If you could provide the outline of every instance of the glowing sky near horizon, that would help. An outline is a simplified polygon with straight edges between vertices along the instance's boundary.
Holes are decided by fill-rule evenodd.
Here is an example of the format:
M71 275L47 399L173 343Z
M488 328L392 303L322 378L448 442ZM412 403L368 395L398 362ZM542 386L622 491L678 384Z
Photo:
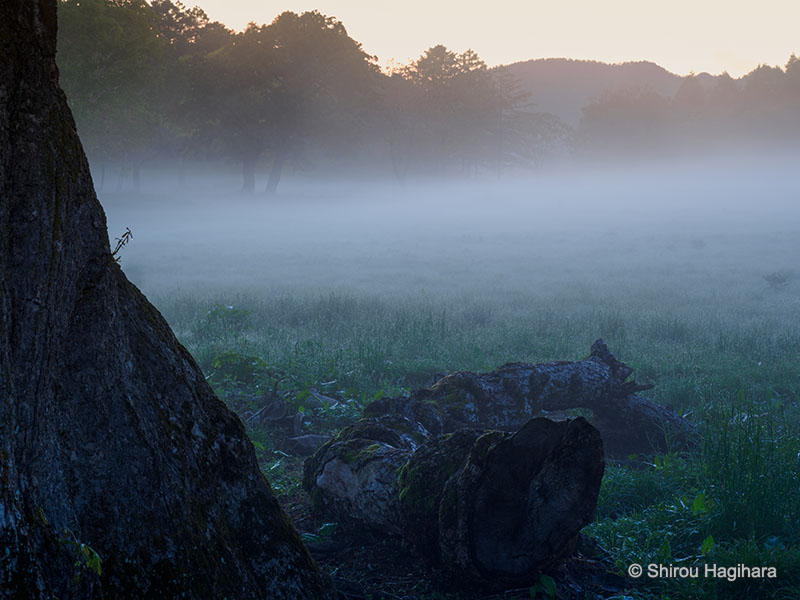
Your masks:
M378 56L380 65L384 66L392 59L401 64L414 59L430 46L441 43L456 51L472 48L490 65L503 64L534 58L561 57L617 62L650 60L678 74L727 71L736 77L748 72L759 64L784 65L792 52L800 54L800 2L793 0L762 0L758 3L741 0L676 0L656 2L641 0L532 0L525 2L510 0L495 0L491 2L407 0L401 3L359 0L183 0L187 6L199 5L210 17L240 31L250 22L268 23L284 9L299 12L316 9L343 22L351 36L362 43L365 51Z

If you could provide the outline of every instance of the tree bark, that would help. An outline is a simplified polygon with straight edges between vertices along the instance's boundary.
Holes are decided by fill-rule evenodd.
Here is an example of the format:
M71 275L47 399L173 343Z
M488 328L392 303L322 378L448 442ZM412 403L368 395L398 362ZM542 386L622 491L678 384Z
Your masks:
M304 484L311 494L316 508L339 521L404 536L430 561L441 566L454 582L495 589L505 589L534 584L542 571L549 569L570 554L579 531L590 522L594 512L604 468L603 447L599 433L584 418L558 422L540 418L530 420L517 432L465 430L432 438L419 424L397 415L363 420L347 428L306 462Z
M581 361L536 364L510 363L488 373L457 372L441 379L429 388L413 391L410 398L385 398L368 405L364 411L364 417L374 417L386 414L400 414L419 421L433 434L447 433L463 428L479 428L515 431L532 417L564 418L571 409L589 409L593 413L591 421L601 431L607 456L624 458L631 454L647 454L688 447L694 443L696 435L694 426L671 410L636 394L653 386L627 381L633 370L615 358L601 339L592 345L590 357Z
M311 496L316 510L327 515L331 515L341 522L395 534L402 534L397 493L397 471L407 463L414 451L430 438L430 434L419 424L407 418L394 415L387 415L377 419L363 419L345 428L330 441L324 444L304 463L304 486Z
M174 337L164 319L127 280L110 255L105 216L93 190L89 170L64 97L56 82L56 0L3 0L0 9L0 237L0 598L63 598L334 598L330 585L314 564L260 472L242 424L214 395L193 359Z

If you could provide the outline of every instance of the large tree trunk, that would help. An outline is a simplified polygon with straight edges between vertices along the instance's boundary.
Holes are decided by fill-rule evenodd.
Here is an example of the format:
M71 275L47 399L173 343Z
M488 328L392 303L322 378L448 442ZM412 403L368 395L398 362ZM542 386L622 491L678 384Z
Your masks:
M463 428L479 428L515 431L532 417L564 418L571 409L587 409L593 411L591 421L601 432L607 456L622 458L635 453L650 453L691 446L697 437L693 425L668 408L658 405L635 393L651 388L628 380L633 370L615 358L601 339L592 345L590 357L580 361L535 364L511 363L487 373L457 372L441 379L429 388L413 391L410 398L384 398L365 407L364 416L374 417L386 414L400 414L419 421L433 434L447 433Z
M93 192L88 168L63 94L58 88L56 66L56 0L4 0L0 5L0 348L0 598L174 598L333 598L332 590L311 559L257 467L254 452L239 420L215 397L192 358L176 340L162 317L124 276L110 255L104 214Z
M579 532L593 517L604 468L603 447L599 432L583 418L558 422L540 418L529 421L518 432L464 430L433 438L417 423L401 416L387 416L376 419L365 419L345 429L306 462L304 481L317 509L342 522L403 535L431 562L441 565L453 582L497 589L535 584L541 572L554 566L570 553Z

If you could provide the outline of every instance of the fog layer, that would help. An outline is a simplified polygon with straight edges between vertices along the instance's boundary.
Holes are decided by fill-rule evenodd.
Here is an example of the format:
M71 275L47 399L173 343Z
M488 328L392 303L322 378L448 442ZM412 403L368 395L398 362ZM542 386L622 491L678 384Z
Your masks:
M308 184L300 180L287 181L285 191L276 197L205 193L215 183L210 176L196 181L191 191L164 184L152 194L102 194L112 237L130 227L135 239L121 251L123 269L148 295L174 292L228 294L245 291L304 290L315 294L346 290L380 294L452 293L475 296L505 292L550 296L578 286L588 294L620 288L669 289L672 294L720 293L763 293L768 286L763 276L780 271L789 279L800 251L800 183L785 163L748 161L729 164L679 165L603 171L574 169L528 179L475 181L470 183L397 186L359 183ZM797 302L797 293L781 295L781 301Z

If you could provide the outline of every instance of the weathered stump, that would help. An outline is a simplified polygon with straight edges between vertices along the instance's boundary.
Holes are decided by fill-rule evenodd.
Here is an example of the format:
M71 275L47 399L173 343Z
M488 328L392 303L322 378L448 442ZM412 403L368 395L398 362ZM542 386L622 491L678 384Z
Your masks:
M557 422L542 418L533 419L513 435L490 432L477 439L466 462L445 484L438 510L439 556L446 571L457 580L484 583L499 589L528 585L538 579L538 575L569 555L580 531L593 517L604 470L603 447L599 432L581 417L573 420Z
M492 588L504 588L534 583L541 572L567 556L578 533L592 518L604 469L603 448L599 432L583 418L557 422L542 418L532 419L517 432L463 430L434 438L411 420L394 416L374 420L366 419L346 429L306 462L304 485L311 494L317 508L339 520L405 536L430 561L441 565L454 581Z

